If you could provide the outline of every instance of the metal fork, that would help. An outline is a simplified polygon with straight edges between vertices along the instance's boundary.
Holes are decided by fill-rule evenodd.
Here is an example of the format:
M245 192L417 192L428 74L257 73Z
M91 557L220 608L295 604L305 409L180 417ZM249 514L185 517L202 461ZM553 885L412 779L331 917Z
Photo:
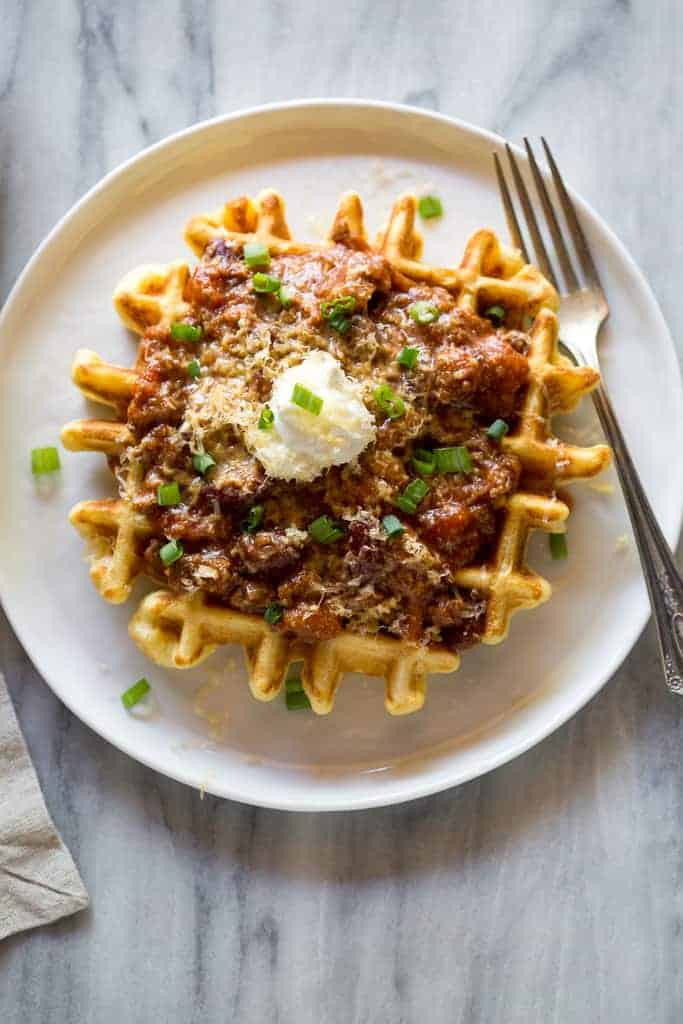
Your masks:
M601 328L610 312L594 261L571 198L545 139L541 139L557 196L571 238L583 282L579 279L563 233L556 204L551 197L528 140L524 139L531 173L565 286L560 286L543 239L530 195L510 146L505 144L512 175L540 271L554 284L561 298L560 315L563 347L574 362L599 369L598 346ZM603 382L592 393L596 411L612 450L638 549L657 631L666 684L671 692L683 695L683 581L645 493ZM526 261L530 261L499 156L494 154L495 169L508 225L513 242L521 251Z

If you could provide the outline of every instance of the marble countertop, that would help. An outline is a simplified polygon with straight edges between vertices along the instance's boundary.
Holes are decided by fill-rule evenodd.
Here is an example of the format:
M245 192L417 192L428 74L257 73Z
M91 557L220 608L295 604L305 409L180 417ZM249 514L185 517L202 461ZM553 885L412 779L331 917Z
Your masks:
M0 624L0 659L53 816L76 859L92 896L92 911L0 944L0 1019L5 1024L88 1024L213 1021L378 1024L504 1024L679 1022L683 1006L682 789L683 704L664 693L651 626L610 684L577 716L529 754L475 782L413 804L378 811L315 816L277 813L206 798L131 761L92 733L65 709L36 674L5 621ZM175 130L221 112L276 99L340 95L402 101L453 114L519 140L524 133L557 139L566 176L615 229L648 276L674 332L678 324L683 237L683 192L680 188L683 8L676 0L525 0L508 6L493 0L417 4L352 0L336 9L312 2L220 4L205 0L140 5L134 2L10 0L4 7L0 70L2 259L0 293L3 298L40 239L82 192L123 159Z

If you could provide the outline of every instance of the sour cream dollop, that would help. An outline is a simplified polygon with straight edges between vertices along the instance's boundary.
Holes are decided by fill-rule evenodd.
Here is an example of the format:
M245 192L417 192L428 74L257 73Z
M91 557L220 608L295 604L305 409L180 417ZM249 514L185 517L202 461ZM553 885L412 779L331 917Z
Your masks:
M300 363L283 371L275 381L269 406L274 416L273 427L262 431L255 422L247 429L247 443L271 477L305 482L313 479L329 467L348 463L359 455L375 437L375 419L362 401L360 384L346 376L337 360L327 352L316 351L311 353ZM318 415L300 407L291 400L297 383L322 400L322 407Z

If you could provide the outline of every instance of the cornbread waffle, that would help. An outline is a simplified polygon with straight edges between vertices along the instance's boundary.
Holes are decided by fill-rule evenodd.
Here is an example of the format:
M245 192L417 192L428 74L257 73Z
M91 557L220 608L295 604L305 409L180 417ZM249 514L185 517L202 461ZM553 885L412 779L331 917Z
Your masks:
M420 261L422 242L415 228L416 197L404 194L394 205L387 228L372 246L366 236L360 199L354 192L342 196L328 242L384 255L399 283L420 281L447 288L461 309L477 312L495 303L505 306L510 326L522 327L527 317L534 319L529 336L529 384L515 428L501 442L502 448L518 456L523 468L521 487L507 499L501 512L495 553L485 562L454 571L455 583L487 596L487 610L482 642L496 644L506 636L513 612L535 606L550 597L550 585L524 564L529 531L564 532L569 508L555 493L556 486L596 475L610 460L606 446L584 448L568 445L551 435L551 414L571 409L599 380L593 369L574 367L557 352L557 295L548 281L514 251L504 248L490 230L478 231L470 240L459 268L429 266ZM256 615L241 613L215 603L203 593L179 593L166 589L147 595L130 622L131 637L154 662L180 669L196 665L221 645L236 642L245 648L252 694L265 701L278 694L290 663L303 661L302 684L315 712L329 713L343 672L358 671L385 678L387 710L395 715L420 709L424 701L426 675L456 670L459 655L439 645L418 645L383 635L370 636L346 630L331 639L307 643L289 638ZM92 578L105 600L124 602L143 567L138 544L151 530L146 518L123 495L117 499L81 502L71 512L71 521L92 544ZM87 349L77 353L72 378L86 396L115 408L122 421L81 420L66 424L62 436L66 448L119 455L131 440L124 414L135 385L137 371L109 365ZM192 218L184 237L198 256L215 239L230 239L240 243L263 241L272 254L303 253L318 248L291 240L280 195L269 189L254 201L243 196L214 213ZM136 333L183 318L190 309L183 295L190 268L183 262L145 267L130 272L117 287L113 301L124 323Z

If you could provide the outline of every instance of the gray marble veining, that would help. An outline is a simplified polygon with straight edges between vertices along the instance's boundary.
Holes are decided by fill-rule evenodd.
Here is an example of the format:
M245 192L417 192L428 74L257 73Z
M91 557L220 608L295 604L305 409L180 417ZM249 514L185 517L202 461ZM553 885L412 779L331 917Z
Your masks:
M586 709L538 748L479 781L415 804L373 812L315 817L258 810L199 796L122 756L66 712L36 674L5 622L0 629L0 658L54 818L73 852L94 900L90 913L0 944L0 1020L5 1024L89 1024L215 1021L346 1024L516 1024L598 1022L676 1024L683 1012L682 704L664 692L650 628L614 679ZM48 228L101 175L140 148L200 118L269 100L326 95L364 96L409 102L451 113L516 138L545 133L556 143L566 175L616 229L649 277L675 333L679 317L683 198L680 188L683 8L676 0L544 0L408 3L352 0L335 8L314 2L171 0L150 4L96 0L4 0L0 36L0 236L2 297Z

